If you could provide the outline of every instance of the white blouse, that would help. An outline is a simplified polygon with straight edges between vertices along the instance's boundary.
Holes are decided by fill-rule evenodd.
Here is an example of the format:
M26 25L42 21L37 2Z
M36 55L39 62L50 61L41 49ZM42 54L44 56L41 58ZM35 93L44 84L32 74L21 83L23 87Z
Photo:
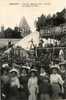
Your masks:
M11 77L11 87L16 86L19 88L20 88L20 86L19 79L17 77L13 77L12 79Z
M63 85L64 82L61 76L62 75L56 74L51 74L50 77L50 81L51 85L53 83L60 83L58 84Z

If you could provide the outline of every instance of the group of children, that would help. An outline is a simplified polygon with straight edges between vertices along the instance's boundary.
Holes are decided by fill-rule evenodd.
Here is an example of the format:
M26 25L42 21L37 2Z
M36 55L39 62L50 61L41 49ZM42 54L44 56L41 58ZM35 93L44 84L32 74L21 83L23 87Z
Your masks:
M64 67L61 66L61 70L59 66L58 68L58 65L54 65L50 67L50 74L48 74L42 66L40 69L40 71L39 71L36 69L34 68L36 67L29 69L27 67L21 66L23 67L19 70L15 68L9 69L9 67L7 67L7 65L3 68L1 78L1 96L2 100L60 100L64 98L65 100L66 98L66 69L65 71Z

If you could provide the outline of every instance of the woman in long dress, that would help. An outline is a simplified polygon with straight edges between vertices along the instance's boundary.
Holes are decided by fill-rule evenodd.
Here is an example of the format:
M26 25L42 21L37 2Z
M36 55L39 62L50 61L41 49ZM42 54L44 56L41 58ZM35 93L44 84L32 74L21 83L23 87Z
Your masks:
M31 72L31 76L28 81L28 85L29 95L28 100L37 100L38 88L38 79L35 73L36 73L36 70L32 69Z
M17 76L18 71L14 68L10 70L10 82L8 92L7 99L5 100L19 100L19 91L20 85L19 80Z
M27 100L28 98L28 85L27 87L28 79L27 70L26 66L22 66L20 77L19 77L21 89L20 90L20 100Z
M3 64L1 70L1 100L6 100L8 90L9 82L9 68L8 64Z
M52 72L50 76L50 82L52 87L52 91L53 95L52 93L52 99L54 100L58 100L60 96L59 94L61 93L63 84L64 82L60 74L58 74L58 70L59 70L57 66L54 66L50 69L52 69Z
M46 72L44 68L42 67L41 66L40 73L39 86L39 88L40 100L50 100L50 91L51 93L50 88L50 84L49 77Z

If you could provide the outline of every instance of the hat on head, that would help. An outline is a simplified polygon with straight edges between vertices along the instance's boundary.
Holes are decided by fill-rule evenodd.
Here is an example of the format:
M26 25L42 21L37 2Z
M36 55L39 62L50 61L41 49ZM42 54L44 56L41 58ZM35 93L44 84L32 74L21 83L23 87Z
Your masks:
M15 68L14 68L9 71L10 73L15 72L18 74L18 70Z
M30 67L28 66L27 65L26 69L30 70Z
M35 68L31 69L31 72L37 72L37 69L33 69Z
M9 67L8 63L6 63L2 65L2 68L9 68Z
M64 61L59 63L59 65L66 65L66 60L64 60Z
M56 65L52 65L50 68L51 70L54 69L60 70L60 68L58 64L54 64Z
M23 70L24 69L30 70L30 67L28 66L22 66Z

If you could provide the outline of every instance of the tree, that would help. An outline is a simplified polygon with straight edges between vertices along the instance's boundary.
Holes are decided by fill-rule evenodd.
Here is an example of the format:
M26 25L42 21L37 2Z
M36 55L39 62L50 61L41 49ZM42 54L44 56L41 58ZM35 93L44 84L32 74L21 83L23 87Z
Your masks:
M12 38L13 30L12 29L8 27L5 31L4 34L5 34L5 38Z
M42 14L39 18L38 16L38 21L36 23L36 30L39 31L41 30L39 29L43 29L45 25L46 19L46 17Z
M15 38L22 38L20 30L17 26L14 28L14 33L12 37Z
M43 29L46 27L60 26L58 25L62 24L66 23L66 9L64 9L60 12L55 13L57 14L53 14L53 16L50 15L46 16L42 14L39 18L38 16L38 20L36 22L36 30L39 31L42 29Z
M20 32L18 27L15 27L14 30L8 27L4 32L5 36L5 38L21 38L21 32Z

